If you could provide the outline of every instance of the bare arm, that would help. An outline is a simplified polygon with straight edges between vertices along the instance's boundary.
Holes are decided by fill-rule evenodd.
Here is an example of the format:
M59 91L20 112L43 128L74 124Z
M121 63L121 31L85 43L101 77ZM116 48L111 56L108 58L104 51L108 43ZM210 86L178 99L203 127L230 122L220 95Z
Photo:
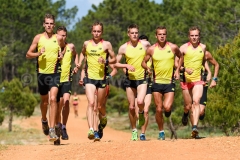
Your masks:
M147 63L152 56L153 51L153 47L151 47L147 49L146 54L142 62L142 64L141 64L144 69L148 71L148 73L151 73L151 69L147 66Z
M116 62L116 57L111 44L109 41L107 44L107 50L110 56L110 59L108 60L109 62L109 64L115 64Z
M126 44L123 45L119 48L118 53L116 58L116 62L115 67L120 68L126 68L131 71L133 71L131 72L135 71L135 68L132 66L128 64L124 64L120 63L121 60L123 55L125 55L126 48Z
M174 77L176 80L180 79L180 69L183 64L183 56L179 49L177 45L173 44L171 44L171 47L173 52L178 58L179 59L178 62L174 75Z
M211 63L213 66L214 64L214 78L217 78L219 70L219 65L217 61L213 58L210 52L206 51L205 58L205 59ZM216 86L216 81L214 80L212 80L210 86L211 89L213 87Z
M36 35L33 40L32 44L31 44L29 49L26 55L26 58L29 59L35 58L38 57L44 53L45 49L44 46L40 51L36 52L35 52L37 48L38 42L40 38L40 34L38 35Z
M113 64L109 64L110 68L111 66L112 72L110 73L111 77L115 76L117 74L117 70L114 66Z
M211 79L212 74L207 61L205 61L204 67L208 74L207 75L207 80L206 80L208 83Z

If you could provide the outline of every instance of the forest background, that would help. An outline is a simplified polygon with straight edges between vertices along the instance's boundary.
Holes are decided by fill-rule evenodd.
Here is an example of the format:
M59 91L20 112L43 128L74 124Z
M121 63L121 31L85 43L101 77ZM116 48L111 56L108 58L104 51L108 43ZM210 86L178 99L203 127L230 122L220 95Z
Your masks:
M52 0L12 0L10 1L0 0L0 86L2 90L0 96L0 122L2 122L7 115L13 115L30 117L33 112L36 105L39 101L39 97L37 91L36 60L26 60L26 53L35 35L44 31L42 26L43 18L46 13L50 13L56 16L56 26L64 25L68 28L72 26L68 33L68 42L74 43L79 54L84 41L91 38L90 30L91 26L95 21L101 21L104 25L104 29L103 38L111 42L116 55L120 46L128 40L127 33L127 26L133 23L139 24L141 34L147 35L151 44L155 44L155 28L160 25L167 27L168 33L167 40L180 46L188 41L188 29L192 26L199 26L201 29L201 42L207 45L207 49L209 50L220 65L219 80L216 88L208 90L208 101L205 120L201 124L202 127L212 131L219 130L228 136L240 134L240 125L239 121L240 115L240 86L239 82L240 78L240 37L239 33L240 15L240 3L234 0L194 0L165 0L160 4L146 0L105 0L98 5L92 5L92 9L83 18L72 24L78 10L77 6L66 10L66 0L50 1ZM109 113L114 112L118 112L119 116L124 115L128 109L128 103L122 82L125 77L120 69L118 73L111 81L112 86L107 105ZM178 82L173 107L173 112L170 120L176 130L181 124L181 118L183 111L183 103L181 91ZM81 74L74 75L73 86L73 91L83 94L84 89L77 84ZM154 114L155 107L153 103L151 105L151 113ZM13 103L12 98L20 97ZM26 103L29 100L22 97L29 97L30 101Z

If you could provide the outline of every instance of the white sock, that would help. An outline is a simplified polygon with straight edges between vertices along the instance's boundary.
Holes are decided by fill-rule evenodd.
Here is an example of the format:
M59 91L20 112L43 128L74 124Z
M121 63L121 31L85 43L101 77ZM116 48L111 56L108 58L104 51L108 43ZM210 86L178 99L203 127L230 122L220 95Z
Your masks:
M42 120L42 122L48 122L48 120L44 120L46 121Z
M62 125L62 129L66 128L66 125Z
M138 130L136 128L132 130L133 132Z
M164 130L160 130L162 131L159 131L159 133L164 133Z
M143 114L144 113L144 109L141 113L139 110L139 114Z
M91 127L90 130L94 131L93 127L92 129Z

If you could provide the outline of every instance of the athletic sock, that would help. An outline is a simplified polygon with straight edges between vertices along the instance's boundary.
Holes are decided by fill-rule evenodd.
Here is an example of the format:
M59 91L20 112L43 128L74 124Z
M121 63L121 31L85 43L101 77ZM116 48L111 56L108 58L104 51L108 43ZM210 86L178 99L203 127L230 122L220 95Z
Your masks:
M197 129L197 125L193 125L192 128L193 129Z
M159 131L159 133L164 133L164 130L160 130L162 131Z
M45 123L49 121L47 120L43 121L45 120L43 120L41 121Z
M62 129L66 128L66 125L62 125Z
M138 130L136 128L132 130L133 132Z

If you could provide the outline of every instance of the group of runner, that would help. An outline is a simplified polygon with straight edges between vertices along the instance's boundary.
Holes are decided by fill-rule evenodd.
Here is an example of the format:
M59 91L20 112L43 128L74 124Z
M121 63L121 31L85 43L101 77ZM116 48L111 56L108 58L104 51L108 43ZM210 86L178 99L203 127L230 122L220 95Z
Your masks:
M152 45L149 42L147 36L139 36L139 27L135 24L130 25L127 30L127 34L129 38L127 42L120 46L116 57L110 42L102 39L103 28L103 24L99 22L95 22L91 28L92 38L84 42L79 58L74 45L66 42L67 35L67 31L65 27L61 26L57 28L57 33L54 34L55 21L54 16L50 14L46 14L42 23L46 31L35 36L26 56L28 58L37 58L38 85L41 98L42 128L45 135L49 135L49 140L53 142L57 145L60 144L60 136L65 140L69 139L66 129L66 125L69 113L69 103L71 92L72 74L77 73L80 66L82 69L79 84L84 86L88 102L87 111L87 118L89 129L88 138L95 141L99 141L103 135L103 130L107 124L106 105L107 98L109 91L109 81L117 72L117 68L121 68L124 70L126 77L124 84L129 105L129 117L132 130L132 140L138 140L137 121L141 129L140 140L146 140L145 134L148 123L148 113L153 93L154 100L156 107L156 114L155 116L159 131L158 136L159 140L165 140L163 113L168 118L171 114L175 88L175 81L181 79L181 85L184 102L184 113L182 119L183 125L187 125L189 113L192 126L192 138L198 138L198 120L204 118L206 102L206 87L209 81L212 79L210 87L216 86L219 67L218 63L206 49L206 45L200 43L200 29L196 27L191 27L188 34L189 42L184 44L179 48L177 45L167 41L167 29L163 26L158 26L155 31L156 43ZM214 65L214 75L211 79L211 73L207 61ZM50 102L49 117L49 126L47 116L48 102ZM75 67L72 71L71 66L73 57L75 62ZM123 56L125 58L125 62L121 64ZM109 73L108 67L113 70ZM208 73L204 79L204 73Z

